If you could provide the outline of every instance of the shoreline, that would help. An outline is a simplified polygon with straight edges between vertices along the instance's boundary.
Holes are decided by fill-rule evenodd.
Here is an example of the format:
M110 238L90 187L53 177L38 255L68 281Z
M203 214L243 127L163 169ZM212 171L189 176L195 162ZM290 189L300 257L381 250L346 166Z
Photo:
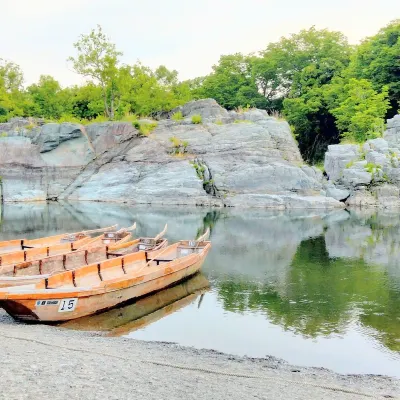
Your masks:
M16 322L1 309L0 314L1 334L0 350L3 362L0 398L9 399L48 398L53 400L62 399L96 399L100 397L110 399L148 399L152 398L169 399L282 399L327 399L400 398L400 379L377 375L342 375L323 368L294 366L274 357L254 358L235 356L211 350L200 350L171 343L142 341L124 338L111 338L95 332L74 331L47 325L28 325Z

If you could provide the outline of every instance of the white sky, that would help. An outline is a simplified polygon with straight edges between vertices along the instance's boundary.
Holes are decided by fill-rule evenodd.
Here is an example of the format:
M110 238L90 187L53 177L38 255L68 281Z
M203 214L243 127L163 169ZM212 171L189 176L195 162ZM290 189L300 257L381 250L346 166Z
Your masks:
M27 85L37 80L41 74L53 75L63 86L80 82L81 78L67 68L66 58L74 53L73 44L81 33L87 33L98 24L123 53L122 63L132 64L139 60L145 65L153 67L163 64L180 72L180 79L186 79L208 74L221 55L239 52L248 53L264 49L269 42L276 41L281 37L313 26L342 31L353 44L364 38L372 35L392 20L400 17L400 0L337 0L333 1L319 0L110 0L0 0L1 19L0 30L0 58L11 60L20 65L24 72Z

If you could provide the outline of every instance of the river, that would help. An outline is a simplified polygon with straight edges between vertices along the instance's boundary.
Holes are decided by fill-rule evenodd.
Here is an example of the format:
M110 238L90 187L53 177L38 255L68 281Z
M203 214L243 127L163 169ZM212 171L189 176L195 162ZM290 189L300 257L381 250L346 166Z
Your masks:
M122 336L140 340L173 342L183 345L254 357L274 356L296 365L323 367L342 373L364 373L381 374L400 377L400 214L393 212L377 212L373 210L305 211L279 211L227 209L138 207L99 203L33 203L29 204L8 204L3 207L0 226L0 240L21 237L33 238L63 232L94 228L118 223L122 227L137 222L137 236L154 236L168 222L167 238L171 241L194 238L209 226L211 230L212 249L200 274L190 280L121 308L76 322L65 324L65 328L105 331L108 336Z

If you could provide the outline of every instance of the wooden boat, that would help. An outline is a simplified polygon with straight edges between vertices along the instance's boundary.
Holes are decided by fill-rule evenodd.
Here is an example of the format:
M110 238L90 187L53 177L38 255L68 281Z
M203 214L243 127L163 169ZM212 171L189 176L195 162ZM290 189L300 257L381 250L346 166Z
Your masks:
M53 322L70 320L99 312L113 307L134 298L138 298L166 287L183 280L193 275L199 271L211 246L210 242L204 240L205 236L196 241L181 241L165 248L155 251L150 260L146 251L129 254L79 268L75 270L58 273L40 280L36 285L28 285L6 288L0 291L0 306L16 319L24 320L49 321Z
M182 282L147 296L141 298L122 306L98 314L72 320L62 323L60 327L74 330L89 331L108 332L108 336L119 336L124 335L141 328L166 316L190 304L209 289L210 284L207 278L200 273Z
M115 235L116 238L123 237L116 240L116 244L104 245L98 242L96 246L87 247L65 254L52 256L37 260L8 266L8 276L0 276L0 287L5 287L18 286L37 283L44 278L48 278L52 274L62 271L69 270L74 270L83 266L103 261L110 258L123 256L123 255L140 251L147 251L150 258L153 252L168 245L168 241L162 238L166 231L167 225L165 229L154 238L139 238L132 241L126 242L125 238L130 236ZM108 240L102 241L108 243Z
M91 230L82 231L73 233L65 233L53 236L46 237L34 239L20 239L4 241L0 241L0 255L15 252L21 250L36 248L41 248L64 243L69 243L77 241L82 239L87 238L92 234L111 231L115 231L118 225L113 225L113 226Z
M51 256L68 254L80 250L93 248L102 244L105 246L111 243L122 243L130 240L132 236L130 232L136 228L136 223L134 225L128 228L122 228L121 230L114 232L107 232L101 235L96 236L93 238L87 233L73 234L72 240L70 240L70 234L64 235L62 239L56 244L50 245L44 247L30 248L0 255L0 275L7 275L12 274L15 269L16 264L31 262L36 261L40 262L43 258ZM73 240L77 236L82 237L77 240Z

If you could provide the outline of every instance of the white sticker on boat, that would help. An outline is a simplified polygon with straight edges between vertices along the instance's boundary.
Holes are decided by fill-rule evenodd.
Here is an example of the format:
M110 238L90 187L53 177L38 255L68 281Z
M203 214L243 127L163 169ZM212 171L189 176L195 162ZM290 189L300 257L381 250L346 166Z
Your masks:
M59 304L59 300L39 300L36 302L36 306L46 306L57 305Z
M60 305L58 311L59 312L70 312L74 311L78 302L78 299L76 298L72 298L70 299L66 299L60 300Z

